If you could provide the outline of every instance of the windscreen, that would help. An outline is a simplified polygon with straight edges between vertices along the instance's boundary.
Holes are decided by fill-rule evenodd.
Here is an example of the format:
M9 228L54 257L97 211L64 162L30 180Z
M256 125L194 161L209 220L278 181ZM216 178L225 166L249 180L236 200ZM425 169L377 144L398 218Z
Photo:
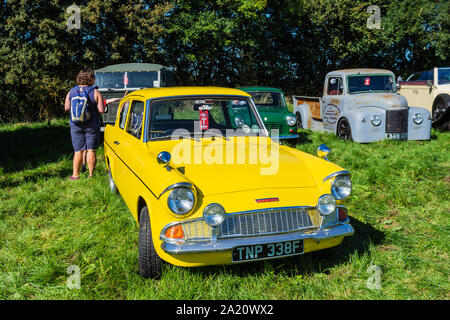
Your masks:
M450 68L439 68L438 71L438 84L449 84L450 82Z
M125 72L97 72L95 75L96 79L95 84L100 89L124 89L125 87L124 80Z
M130 88L150 88L154 87L154 81L158 81L158 72L154 71L150 72L129 72L127 73L128 77L128 83L127 87Z
M395 92L394 80L391 75L356 75L352 76L348 76L348 89L350 93L367 92Z
M130 88L134 89L147 88L151 88L155 86L155 81L158 81L158 71L152 71L150 72L97 72L95 85L100 89L123 89Z
M213 130L223 136L232 135L245 135L260 134L262 129L252 108L249 99L240 97L220 98L199 97L186 99L181 98L177 99L171 99L151 102L151 115L149 133L150 139L170 139L173 134L177 134L177 130L191 136Z
M279 107L281 108L285 106L282 102L282 97L280 93L276 92L250 92L251 95L257 107Z

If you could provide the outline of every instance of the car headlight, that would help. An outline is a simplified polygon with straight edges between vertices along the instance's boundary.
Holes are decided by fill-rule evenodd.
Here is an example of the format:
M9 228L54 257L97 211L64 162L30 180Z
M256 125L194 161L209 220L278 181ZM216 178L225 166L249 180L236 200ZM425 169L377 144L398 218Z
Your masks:
M295 126L296 124L296 118L292 116L289 115L286 117L286 121L289 126Z
M185 188L174 188L168 197L168 206L172 212L178 215L185 215L192 211L194 207L195 203L195 196L192 190Z
M338 200L342 200L350 196L352 189L352 182L350 177L346 175L341 175L337 177L336 177L332 183L331 187L332 195Z
M235 123L236 127L241 128L244 124L244 120L240 117L236 117L235 119Z
M209 204L204 210L203 214L203 218L206 224L212 227L215 227L221 224L225 219L225 214L226 214L224 209L220 204L214 203L213 204Z
M336 199L331 195L327 194L322 196L319 199L317 209L318 207L319 213L323 216L327 216L331 214L335 211L336 207Z
M382 121L380 116L378 115L373 115L371 119L372 124L375 126L380 126L380 125Z
M415 124L420 125L423 121L423 117L420 113L416 113L413 117L413 120Z

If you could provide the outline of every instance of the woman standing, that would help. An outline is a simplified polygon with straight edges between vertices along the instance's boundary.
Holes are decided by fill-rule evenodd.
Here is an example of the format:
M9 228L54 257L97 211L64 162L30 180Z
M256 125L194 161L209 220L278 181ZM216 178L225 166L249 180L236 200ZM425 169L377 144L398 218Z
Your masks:
M73 162L73 173L69 180L78 180L85 153L87 153L86 158L89 171L89 177L92 177L96 163L96 151L99 145L100 139L100 116L105 110L102 96L98 90L94 88L95 79L95 75L93 71L88 69L81 70L76 79L76 86L70 90L65 99L65 111L70 113L72 105L72 99L79 97L79 94L82 93L87 96L86 106L88 114L91 114L88 120L81 123L72 119L72 113L70 123L72 144L75 152Z

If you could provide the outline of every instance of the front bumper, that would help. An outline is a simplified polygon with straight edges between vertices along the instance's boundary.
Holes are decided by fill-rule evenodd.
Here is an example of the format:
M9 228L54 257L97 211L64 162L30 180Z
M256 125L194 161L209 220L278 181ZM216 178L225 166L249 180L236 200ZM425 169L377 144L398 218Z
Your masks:
M303 231L266 236L244 237L228 239L219 239L216 241L209 241L185 243L175 243L163 242L161 246L162 250L166 253L172 255L196 254L203 253L213 253L229 251L231 252L234 248L240 246L266 244L276 242L281 242L295 240L304 240L311 239L317 242L354 235L354 228L348 223L346 224L342 224L332 227L311 232L301 232Z

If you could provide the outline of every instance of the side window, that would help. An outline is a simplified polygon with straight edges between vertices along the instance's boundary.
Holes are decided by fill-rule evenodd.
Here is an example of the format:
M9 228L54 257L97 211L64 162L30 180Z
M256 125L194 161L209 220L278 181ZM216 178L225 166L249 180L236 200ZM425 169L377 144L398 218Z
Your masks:
M328 83L327 95L342 95L343 91L342 79L334 77L335 78L329 78Z
M140 139L142 131L142 129L144 118L144 109L145 103L141 101L133 101L131 105L131 111L130 109L129 119L126 131L130 134L139 139Z
M129 103L131 102L127 101L120 106L119 111L120 109L119 120L119 127L122 129L124 129L126 122L126 118L128 113L129 105Z

